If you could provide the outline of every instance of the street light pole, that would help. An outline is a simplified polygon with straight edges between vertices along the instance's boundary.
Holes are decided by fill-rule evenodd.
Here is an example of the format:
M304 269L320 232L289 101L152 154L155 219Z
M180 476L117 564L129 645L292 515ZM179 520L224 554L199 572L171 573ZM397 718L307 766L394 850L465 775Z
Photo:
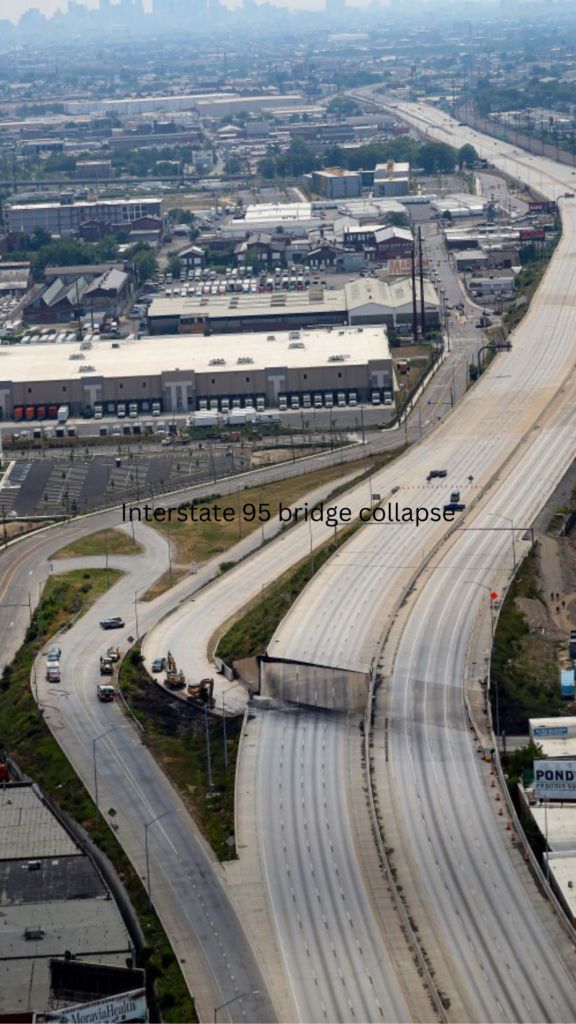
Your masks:
M148 896L148 901L149 909L152 910L152 905L151 888L149 866L148 839L148 828L166 816L180 813L180 808L176 808L164 812L160 815L145 824L145 849L146 873Z
M97 768L96 751L96 745L98 741L108 735L112 732L122 728L126 728L126 726L115 726L93 739L93 762L94 784L96 811L96 819L98 820L100 816L98 793Z
M492 657L492 653L494 641L494 630L495 626L494 619L494 598L492 589L486 585L476 581L468 580L464 583L475 585L480 587L488 592L490 597L491 629L491 637L490 658ZM497 680L495 682L496 723L496 735L498 751L499 754L499 738L500 734L499 713L499 692ZM491 671L490 673L490 683L492 682Z
M139 630L139 621L138 614L137 599L138 595L142 590L147 588L147 584L139 588L134 591L134 600L135 616L136 638L136 643L139 643L140 639Z
M507 516L503 515L499 513L489 513L490 516L495 516L503 519L511 523L512 541L513 565L513 572L515 577L517 568L515 546L515 533L513 519Z
M208 709L206 704L204 708L205 716L205 729L206 737L207 759L208 772L209 790L209 795L213 796L213 784L211 762L211 753L208 720Z
M220 1010L224 1009L236 1001L251 995L258 995L260 994L259 990L253 990L253 991L237 995L227 1002L218 1007L214 1007L214 1024L217 1024L217 1015Z
M226 776L228 773L228 764L227 741L226 715L225 706L225 695L232 690L243 683L239 681L222 693L222 703L223 725L224 752L225 768Z

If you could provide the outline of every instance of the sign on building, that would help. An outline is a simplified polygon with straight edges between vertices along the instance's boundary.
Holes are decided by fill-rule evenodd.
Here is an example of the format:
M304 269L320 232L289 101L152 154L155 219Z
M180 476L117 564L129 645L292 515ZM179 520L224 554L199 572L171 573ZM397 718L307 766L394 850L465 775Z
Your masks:
M576 761L559 759L534 760L534 790L537 797L542 800L576 800Z
M40 1020L54 1024L119 1024L119 1022L144 1022L148 1020L145 988L107 997L87 1003L59 1009L42 1015L35 1015L35 1020Z

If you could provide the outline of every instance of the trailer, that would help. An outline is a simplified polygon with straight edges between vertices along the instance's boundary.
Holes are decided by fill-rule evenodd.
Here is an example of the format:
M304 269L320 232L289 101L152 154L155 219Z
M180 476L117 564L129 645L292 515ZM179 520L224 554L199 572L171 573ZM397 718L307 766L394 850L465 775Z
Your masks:
M57 413L57 421L62 424L67 422L70 414L70 410L69 405L59 405Z

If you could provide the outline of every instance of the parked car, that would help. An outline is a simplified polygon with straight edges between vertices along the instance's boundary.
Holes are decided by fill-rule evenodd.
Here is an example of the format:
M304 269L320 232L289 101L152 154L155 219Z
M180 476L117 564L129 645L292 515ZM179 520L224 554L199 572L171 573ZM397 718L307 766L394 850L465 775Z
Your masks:
M156 658L153 662L151 667L151 671L156 674L160 673L164 670L166 663L166 659L162 657Z

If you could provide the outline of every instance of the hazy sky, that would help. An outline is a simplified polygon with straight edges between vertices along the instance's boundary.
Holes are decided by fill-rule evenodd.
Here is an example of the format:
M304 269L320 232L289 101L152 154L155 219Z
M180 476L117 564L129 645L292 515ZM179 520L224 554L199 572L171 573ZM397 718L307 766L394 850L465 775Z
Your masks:
M36 8L48 17L59 8L65 12L68 4L66 0L0 0L0 20L4 18L17 21L21 14L30 8ZM324 0L272 0L280 5L295 8L319 9L324 7ZM238 6L242 0L221 0L228 7ZM354 6L364 6L370 0L348 0ZM85 7L98 7L98 0L86 0ZM151 0L144 0L144 6L146 10L151 10ZM382 0L386 4L387 0Z

